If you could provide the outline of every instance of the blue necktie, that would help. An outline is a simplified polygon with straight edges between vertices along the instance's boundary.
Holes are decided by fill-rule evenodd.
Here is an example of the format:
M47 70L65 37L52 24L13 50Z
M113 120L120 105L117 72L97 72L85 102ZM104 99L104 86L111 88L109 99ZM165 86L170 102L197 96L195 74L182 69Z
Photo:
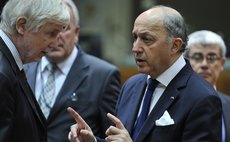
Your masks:
M148 79L148 87L146 93L144 97L144 100L141 112L137 120L136 125L133 131L132 136L132 137L133 140L134 142L137 137L148 115L150 107L151 101L152 96L155 89L158 83L159 82L155 79L150 79L152 78Z

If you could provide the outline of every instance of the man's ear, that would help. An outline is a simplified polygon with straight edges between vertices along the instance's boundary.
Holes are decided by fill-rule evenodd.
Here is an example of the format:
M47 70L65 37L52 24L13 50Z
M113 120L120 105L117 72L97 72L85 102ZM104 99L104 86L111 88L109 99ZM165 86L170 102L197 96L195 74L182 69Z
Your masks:
M27 22L27 18L23 16L19 17L16 21L16 29L19 34L24 34L24 33L26 30L25 25Z
M75 44L77 44L79 40L80 28L81 27L76 27L75 30Z
M226 57L222 57L220 60L221 68L220 66L221 70L222 72L224 70L224 66L226 62L227 58L226 60Z
M180 38L174 38L173 41L173 45L171 49L171 50L173 53L177 53L182 47L183 43L183 40Z

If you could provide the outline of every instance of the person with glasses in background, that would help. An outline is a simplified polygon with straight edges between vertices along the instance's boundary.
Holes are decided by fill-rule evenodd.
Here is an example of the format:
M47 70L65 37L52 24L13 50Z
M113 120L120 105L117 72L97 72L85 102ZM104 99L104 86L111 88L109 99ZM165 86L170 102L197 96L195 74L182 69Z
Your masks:
M191 65L195 72L196 72L211 84L212 84L215 89L216 89L216 83L220 75L220 74L224 69L224 65L226 61L226 47L224 42L222 38L217 34L211 31L203 30L199 31L197 31L192 33L188 36L189 40L186 48L187 48L186 52L184 54L189 60ZM230 142L230 97L218 91L218 94L221 100L222 104L223 111L222 132L222 142Z

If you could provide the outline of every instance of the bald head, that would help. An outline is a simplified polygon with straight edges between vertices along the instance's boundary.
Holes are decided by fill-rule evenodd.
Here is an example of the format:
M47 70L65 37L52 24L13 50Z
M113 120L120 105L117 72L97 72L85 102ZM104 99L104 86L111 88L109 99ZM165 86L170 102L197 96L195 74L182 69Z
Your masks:
M176 10L169 7L163 6L154 6L156 7L152 7L152 8L145 11L136 18L145 18L152 21L157 20L161 20L163 21L166 17L170 17L177 16L182 18L182 17L179 12L176 11Z
M182 50L183 52L187 43L187 35L186 26L183 18L179 12L172 8L164 6L155 6L150 9L145 11L138 16L135 21L134 25L143 25L148 26L149 29L164 29L168 34L168 39L172 38L173 37L178 37L182 39L184 43Z

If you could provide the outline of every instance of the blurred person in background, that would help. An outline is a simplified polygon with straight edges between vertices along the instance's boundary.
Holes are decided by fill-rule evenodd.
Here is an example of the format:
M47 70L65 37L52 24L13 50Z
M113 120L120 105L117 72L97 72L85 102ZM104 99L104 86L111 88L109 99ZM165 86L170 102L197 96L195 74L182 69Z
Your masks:
M47 128L45 119L32 91L27 82L23 68L23 64L38 60L50 50L55 44L58 33L66 29L66 27L69 23L69 19L70 17L67 9L60 0L8 0L1 13L0 32L0 142L47 142Z
M40 105L46 118L48 127L48 142L68 142L68 133L71 125L75 123L75 121L67 111L66 109L69 105L81 114L81 115L91 127L95 135L101 137L105 137L105 131L111 124L106 115L108 112L113 114L115 110L115 106L120 92L120 74L118 68L111 64L96 57L90 55L82 51L78 42L80 31L79 18L78 9L72 0L62 0L67 6L71 17L70 24L67 28L67 30L59 34L57 40L56 47L38 62L28 64L25 68L29 83L35 94L36 98ZM55 70L53 73L55 79L47 85L45 84L50 78L48 69L50 64L55 66ZM47 88L53 88L55 90L47 92ZM54 86L51 86L52 82L56 82Z
M203 30L199 31L196 31L190 34L186 52L184 54L189 60L191 65L195 72L196 72L210 83L216 90L216 84L219 77L221 73L224 69L224 65L226 61L226 47L224 42L220 35L217 34L211 31ZM222 130L222 142L230 142L230 97L218 91L218 94L221 100L222 104L223 113Z

